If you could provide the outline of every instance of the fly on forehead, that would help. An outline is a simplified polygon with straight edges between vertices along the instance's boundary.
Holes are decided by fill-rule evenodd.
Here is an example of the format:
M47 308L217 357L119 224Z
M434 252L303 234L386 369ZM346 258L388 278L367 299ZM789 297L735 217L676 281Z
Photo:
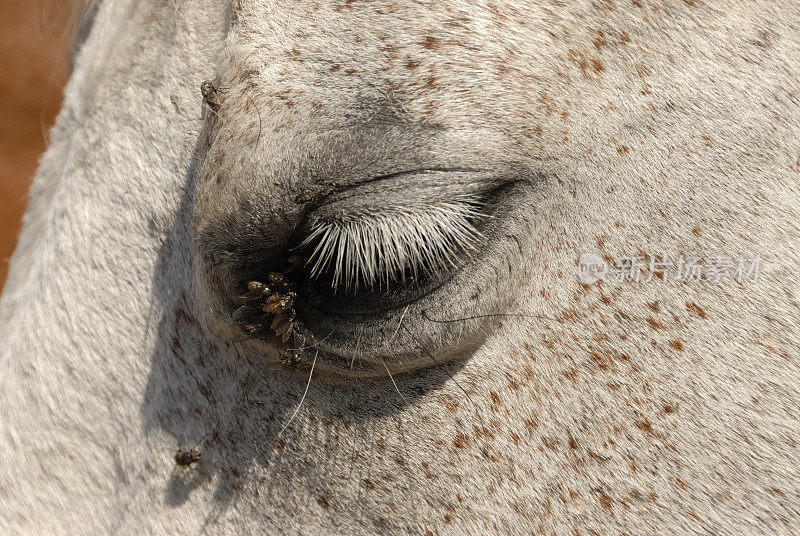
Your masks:
M175 454L174 458L175 462L179 466L188 467L195 463L199 462L201 458L201 454L198 450L194 449L187 450L178 449Z
M209 80L205 80L200 87L204 103L213 111L216 112L220 109L221 101L220 94L222 90L214 86L214 84Z

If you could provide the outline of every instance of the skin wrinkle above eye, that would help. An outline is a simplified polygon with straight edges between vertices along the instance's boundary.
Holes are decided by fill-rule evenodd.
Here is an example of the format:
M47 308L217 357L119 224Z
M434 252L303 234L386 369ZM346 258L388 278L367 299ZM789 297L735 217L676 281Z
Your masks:
M323 202L308 212L311 219L341 218L362 208L373 210L381 205L389 207L407 202L407 194L413 192L415 202L423 203L465 196L481 197L489 190L509 180L489 170L473 169L427 169L416 171L402 172L368 179L326 197Z

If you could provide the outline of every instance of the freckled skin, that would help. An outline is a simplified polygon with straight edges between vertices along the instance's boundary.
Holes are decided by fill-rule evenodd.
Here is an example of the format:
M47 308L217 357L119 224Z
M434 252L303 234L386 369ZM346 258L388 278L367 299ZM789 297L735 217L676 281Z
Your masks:
M798 520L798 316L796 281L800 159L798 13L791 2L580 2L198 1L104 2L82 52L31 194L30 206L0 305L0 534L72 534L497 534L791 534ZM368 177L433 167L486 169L526 184L489 242L446 288L399 315L353 325L353 344L388 340L398 352L417 347L420 370L403 374L398 360L367 379L316 372L275 370L283 348L278 342L237 340L230 331L231 297L247 283L246 270L281 262L294 231L313 204ZM590 251L609 262L622 255L763 256L763 271L758 282L684 283L668 275L645 283L604 280L587 286L577 279L577 259ZM202 441L202 462L190 471L176 471L173 447ZM393 196L419 196L431 183L416 177L401 188L376 194L376 205ZM203 80L220 81L219 109L209 115L199 88ZM432 321L507 312L516 315L449 323Z

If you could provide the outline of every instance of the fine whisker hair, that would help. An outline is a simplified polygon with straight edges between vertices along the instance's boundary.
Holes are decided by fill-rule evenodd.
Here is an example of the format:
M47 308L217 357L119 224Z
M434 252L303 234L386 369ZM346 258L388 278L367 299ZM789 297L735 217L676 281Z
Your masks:
M411 305L407 305L404 309L400 317L397 327L392 335L389 339L383 346L387 346L394 340L397 335L399 331L403 321L410 306Z
M381 357L380 359L396 391L401 398L407 406L410 405L408 400L402 393L399 389L395 380L385 360ZM403 324L403 321L408 310L410 306L406 306L401 315L397 327L392 336L384 345L385 348L392 342L397 335L400 329Z
M318 340L314 339L313 334L311 337L314 343L294 348L289 347L285 348L285 351L302 353L310 349L314 349L319 350L318 346L324 342L328 339L335 333L332 329L328 335L323 338Z
M472 320L488 318L506 318L510 317L525 318L563 323L569 319L567 317L557 318L536 314L514 313L502 313L486 314L450 319L437 319L430 317L427 311L422 311L421 316L427 320L434 323L445 324L461 322ZM644 318L634 315L624 314L627 319L644 320Z
M350 368L352 369L359 350L361 339L363 335L365 330L365 326L362 326L362 328L356 341L356 345L350 364Z
M536 314L512 313L499 313L478 315L453 319L435 319L430 317L426 311L422 311L421 315L427 320L434 323L439 323L443 324L461 322L472 320L488 318L503 318L510 317L529 318L541 320L547 320L557 322L563 322L564 320Z
M319 352L317 351L314 358L312 362L311 368L306 386L304 392L300 401L289 419L275 437L274 441L276 441L292 422L296 416L303 404L308 392L313 374L314 368Z
M394 378L385 361L381 357L381 361L396 391L401 398L407 406L410 406L408 399L403 395L398 386Z
M423 275L433 275L445 267L457 267L460 255L469 252L483 235L476 226L478 221L488 217L481 209L481 202L470 196L461 196L450 200L425 203L412 203L365 211L334 218L322 219L313 222L307 236L298 248L313 248L306 262L311 278L319 278L322 274L331 272L331 285L333 289L358 290L361 285L369 289L386 286L399 281L404 284L409 280L416 280Z

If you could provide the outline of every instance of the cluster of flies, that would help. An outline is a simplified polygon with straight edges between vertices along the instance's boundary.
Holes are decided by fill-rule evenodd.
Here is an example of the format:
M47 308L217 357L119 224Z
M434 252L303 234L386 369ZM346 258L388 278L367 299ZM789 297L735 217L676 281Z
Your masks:
M307 340L308 332L297 311L298 300L294 282L283 273L273 272L268 275L266 283L252 280L247 283L247 292L236 298L240 306L233 314L233 321L247 337L262 339L277 337L288 347L281 363L284 367L295 368L302 364L302 353Z
M234 324L249 338L268 339L277 337L288 347L280 362L280 366L291 369L297 368L304 364L301 356L307 339L307 331L297 312L297 295L295 282L284 273L270 272L264 282L252 280L247 282L247 292L234 298L239 306L234 312L233 317ZM220 91L211 81L204 81L200 87L204 103L209 109L216 113L221 106ZM201 453L195 448L189 450L177 449L173 459L178 467L189 467L201 460ZM296 268L303 260L297 257L288 259L292 265L287 272Z
M287 347L286 352L279 365L288 369L295 369L305 365L302 354L307 332L296 310L297 296L293 281L280 272L271 272L267 278L267 282L248 281L246 293L236 298L240 306L234 313L234 322L248 337L264 339L278 337ZM189 467L201 460L201 453L195 449L186 450L178 449L175 454L174 461L179 467Z
M285 367L296 367L302 363L301 353L306 340L307 331L297 313L297 296L294 282L283 273L271 272L265 282L253 280L247 282L247 291L242 295L234 298L240 307L234 312L233 319L235 325L249 338L267 339L276 336L285 344L290 343L287 355L283 357L281 364ZM206 79L200 86L204 104L215 113L220 109L222 90ZM291 257L289 261L291 265L287 272L294 270L303 261L298 257Z

